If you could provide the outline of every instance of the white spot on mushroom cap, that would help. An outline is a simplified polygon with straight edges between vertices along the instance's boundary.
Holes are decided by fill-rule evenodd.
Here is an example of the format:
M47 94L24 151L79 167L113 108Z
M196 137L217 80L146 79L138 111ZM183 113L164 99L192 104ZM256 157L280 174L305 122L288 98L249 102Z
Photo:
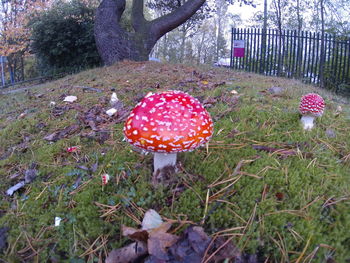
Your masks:
M150 144L153 144L155 142L153 140L149 140L144 138L141 139Z
M152 99L154 98L148 98L150 97L155 94L151 92L148 92L145 97L146 98L150 99L148 100Z

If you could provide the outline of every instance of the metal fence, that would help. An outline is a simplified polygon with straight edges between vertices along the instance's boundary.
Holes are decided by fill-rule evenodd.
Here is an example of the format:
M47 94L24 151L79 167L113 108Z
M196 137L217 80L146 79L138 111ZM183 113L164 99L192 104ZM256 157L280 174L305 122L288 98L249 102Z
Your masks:
M231 55L231 59L230 66L236 69L259 73L271 76L281 76L291 78L298 78L308 83L320 84L332 90L339 91L342 87L347 89L350 94L350 38L326 34L322 37L321 33L316 33L304 31L278 30L269 29L264 32L264 30L255 28L242 29L238 28L232 28ZM234 57L234 40L244 40L245 53L243 57Z

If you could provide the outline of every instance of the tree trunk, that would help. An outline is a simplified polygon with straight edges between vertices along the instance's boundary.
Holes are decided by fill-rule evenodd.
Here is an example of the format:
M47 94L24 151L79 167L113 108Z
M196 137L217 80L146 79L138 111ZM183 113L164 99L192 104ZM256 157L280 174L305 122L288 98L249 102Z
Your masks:
M260 70L260 74L264 74L265 73L266 65L266 60L267 52L269 52L270 51L266 49L267 39L267 0L264 0L264 20L262 34L262 40L261 51L262 63L261 61L259 72Z
M136 44L137 35L126 32L120 25L119 22L125 9L125 0L103 0L96 13L95 24L95 39L98 51L103 61L106 65L110 65L117 61L126 59L137 60L145 60L148 54L143 45ZM143 40L141 31L137 34L141 40Z
M217 19L216 34L217 34L216 37L216 46L215 59L213 60L218 61L220 57L220 37L222 32L220 31L222 30L221 27L221 23L220 19L221 18Z
M181 38L180 53L180 57L179 62L182 63L184 62L185 49L186 47L185 48L186 41L187 29L183 26L180 32L181 32Z
M303 22L303 18L301 14L300 5L300 0L297 0L297 15L298 27L298 31L301 31L302 29Z
M204 43L205 35L205 31L202 32L202 37L199 45L197 45L198 50L197 55L198 56L197 61L198 66L201 62L201 59L202 51Z
M298 29L297 52L296 57L297 55L296 61L297 59L296 70L296 74L297 78L301 78L301 71L302 55L301 42L301 38L300 33L301 35L303 16L302 18L301 12L300 1L298 0L297 3L297 15L298 25Z
M165 59L167 59L168 55L168 36L166 35L165 34L163 38L162 49L162 57Z
M121 60L128 59L138 61L143 61L148 60L149 54L159 38L183 23L188 19L204 4L205 0L189 0L183 5L175 10L171 13L163 16L151 21L147 21L144 17L143 12L144 0L133 0L132 13L132 25L134 29L134 33L129 33L121 27L119 23L125 8L125 0L103 0L97 10L95 20L95 26L94 31L97 48L104 64L109 65Z
M319 74L320 87L324 87L324 75L325 57L325 28L324 9L324 0L321 0L320 2L321 14L321 50L320 59L320 63L319 68L320 66Z

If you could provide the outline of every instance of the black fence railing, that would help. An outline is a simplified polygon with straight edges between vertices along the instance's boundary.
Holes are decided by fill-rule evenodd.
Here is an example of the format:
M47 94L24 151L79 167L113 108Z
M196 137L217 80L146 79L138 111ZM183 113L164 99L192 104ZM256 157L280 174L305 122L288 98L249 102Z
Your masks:
M304 31L300 31L282 30L282 32L271 29L265 30L254 28L243 29L237 28L232 28L231 55L231 59L230 66L236 69L259 73L271 76L279 76L302 79L304 82L317 84L336 91L340 91L344 88L350 95L350 38L326 34L316 33ZM235 57L233 52L235 40L244 40L244 45L245 51L243 57Z

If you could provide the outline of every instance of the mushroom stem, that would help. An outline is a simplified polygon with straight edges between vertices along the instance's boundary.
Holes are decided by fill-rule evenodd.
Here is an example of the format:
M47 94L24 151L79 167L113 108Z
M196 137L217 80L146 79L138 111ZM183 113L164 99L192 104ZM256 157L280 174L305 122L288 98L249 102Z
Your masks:
M154 153L154 172L155 172L159 169L161 169L165 167L166 166L175 166L177 154L175 153L156 153L158 152Z
M303 117L302 115L301 121L303 125L304 130L311 130L314 126L314 121L315 117L308 115L304 115Z

